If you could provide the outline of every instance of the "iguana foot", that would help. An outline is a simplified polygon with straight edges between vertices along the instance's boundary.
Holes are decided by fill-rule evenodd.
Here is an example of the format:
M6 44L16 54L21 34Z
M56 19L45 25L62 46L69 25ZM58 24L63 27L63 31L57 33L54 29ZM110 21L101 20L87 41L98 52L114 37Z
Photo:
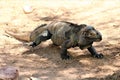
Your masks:
M69 55L61 54L61 56L62 60L66 60L71 58L70 57Z
M33 42L28 45L34 47L37 46L35 42Z
M92 56L99 59L100 59L104 57L103 54L99 53L101 54L96 54Z

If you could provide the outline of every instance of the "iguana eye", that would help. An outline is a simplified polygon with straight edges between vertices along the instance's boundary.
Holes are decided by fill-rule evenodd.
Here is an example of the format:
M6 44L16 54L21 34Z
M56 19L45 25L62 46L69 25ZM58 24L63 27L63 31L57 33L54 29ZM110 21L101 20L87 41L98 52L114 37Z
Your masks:
M94 33L93 31L89 33L89 37L90 36L94 37L96 35L95 32Z
M91 36L95 35L93 33L89 33L90 37Z
M92 36L94 34L92 33L88 34Z

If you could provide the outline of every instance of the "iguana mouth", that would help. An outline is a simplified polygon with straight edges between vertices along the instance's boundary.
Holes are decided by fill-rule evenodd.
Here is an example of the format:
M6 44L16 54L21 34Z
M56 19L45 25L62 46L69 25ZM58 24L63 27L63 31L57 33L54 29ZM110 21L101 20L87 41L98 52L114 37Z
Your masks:
M98 42L102 40L103 39L97 39L94 41Z
M94 38L86 37L84 38L90 40L97 42L101 41L102 39L102 37L98 38Z

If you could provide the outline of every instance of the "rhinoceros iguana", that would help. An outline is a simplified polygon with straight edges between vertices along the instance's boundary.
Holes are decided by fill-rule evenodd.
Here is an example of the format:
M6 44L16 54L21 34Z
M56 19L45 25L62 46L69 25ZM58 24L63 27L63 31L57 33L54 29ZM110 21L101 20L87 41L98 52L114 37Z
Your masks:
M73 47L78 47L83 50L84 49L88 49L88 50L92 55L93 56L97 58L103 58L103 54L98 54L94 47L92 46L93 42L98 42L102 40L102 36L100 32L96 30L93 26L91 26L84 24L80 24L80 25L69 22L63 21L54 21L48 24L42 24L42 25L37 27L36 29L32 31L29 37L31 42L33 42L29 45L33 47L34 47L38 45L43 41L50 39L52 40L53 44L58 45L56 46L61 46L61 52L60 52L62 60L63 59L69 59L70 57L68 53L67 55L67 49Z

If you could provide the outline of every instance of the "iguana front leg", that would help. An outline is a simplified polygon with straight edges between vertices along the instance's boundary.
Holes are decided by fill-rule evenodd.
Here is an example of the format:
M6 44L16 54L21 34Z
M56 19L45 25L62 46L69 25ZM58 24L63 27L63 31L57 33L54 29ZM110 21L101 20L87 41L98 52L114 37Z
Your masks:
M90 53L91 53L93 57L99 58L103 58L103 54L98 54L94 47L92 46L88 48L87 48Z
M64 42L63 43L61 46L61 58L64 59L69 59L70 57L67 52L67 49L71 47L72 45L71 46L71 41L69 40L67 40Z

